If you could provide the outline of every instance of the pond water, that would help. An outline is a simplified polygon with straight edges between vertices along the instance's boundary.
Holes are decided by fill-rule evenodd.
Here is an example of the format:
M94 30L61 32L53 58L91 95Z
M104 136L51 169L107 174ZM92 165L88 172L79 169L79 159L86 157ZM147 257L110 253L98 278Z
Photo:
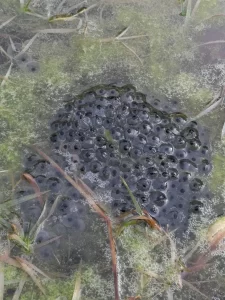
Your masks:
M225 57L225 3L221 0L175 0L171 1L141 0L43 0L0 0L0 299L138 300L161 299L224 299L224 263L225 209L224 205L225 169L225 87L224 83Z

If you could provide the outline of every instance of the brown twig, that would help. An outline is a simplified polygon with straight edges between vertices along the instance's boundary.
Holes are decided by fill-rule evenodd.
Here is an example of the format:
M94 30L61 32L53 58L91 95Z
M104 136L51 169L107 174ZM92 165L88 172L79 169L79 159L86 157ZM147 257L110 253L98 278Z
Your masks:
M112 227L112 223L110 219L105 213L105 212L97 202L96 204L96 196L94 193L81 179L77 178L74 180L56 163L47 155L42 151L36 147L33 147L37 153L41 156L47 161L64 176L65 179L72 184L74 188L78 190L79 193L85 197L89 204L99 215L105 221L107 225L109 238L110 246L112 261L112 268L114 279L115 300L119 300L118 275L117 270L117 263L116 250L115 241L113 235Z

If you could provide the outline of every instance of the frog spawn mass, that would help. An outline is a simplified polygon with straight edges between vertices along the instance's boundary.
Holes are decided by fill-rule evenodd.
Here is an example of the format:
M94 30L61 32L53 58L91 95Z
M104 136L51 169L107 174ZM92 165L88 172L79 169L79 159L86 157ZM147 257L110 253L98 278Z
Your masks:
M206 130L193 121L189 122L184 114L176 112L176 102L166 103L155 98L139 93L131 86L118 87L114 86L103 86L90 89L64 105L55 115L50 123L50 145L54 153L52 157L63 169L71 175L75 174L82 178L91 188L99 193L110 195L106 197L114 215L134 209L133 203L126 188L121 181L121 176L125 181L141 206L147 210L163 227L182 233L187 226L190 214L199 212L199 209L210 196L204 182L204 177L210 173L211 169L209 144ZM33 154L26 157L25 164L26 171L32 175L42 191L49 190L51 197L50 206L60 193L64 200L59 202L56 212L62 225L67 229L71 227L81 231L85 230L85 224L82 218L82 213L77 213L77 206L82 205L82 197L49 163L37 155ZM21 208L28 217L30 209L34 217L40 214L40 206L36 209Z

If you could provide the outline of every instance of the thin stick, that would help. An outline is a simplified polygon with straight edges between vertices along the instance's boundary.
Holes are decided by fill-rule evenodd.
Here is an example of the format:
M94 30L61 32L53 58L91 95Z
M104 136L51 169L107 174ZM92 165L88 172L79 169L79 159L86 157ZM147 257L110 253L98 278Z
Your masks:
M221 134L221 139L223 139L225 135L225 123L224 123Z
M148 37L148 35L137 35L133 36L129 36L123 37L114 38L117 40L126 40L135 39L143 37Z
M186 14L185 21L185 25L187 25L191 17L192 2L192 0L188 0Z
M4 263L2 262L0 262L0 300L4 300Z
M2 82L1 83L1 87L4 86L9 77L11 73L11 69L12 69L13 64L12 61L5 76Z
M196 120L206 115L212 111L222 103L223 99L221 97L219 100L215 102L210 106L205 109L196 116L190 119L190 121Z
M76 278L75 283L75 284L72 300L80 300L81 292L81 270L82 262L81 260L79 267Z
M188 286L188 287L196 292L206 299L211 299L204 294L202 292L189 282L183 279L184 280L182 280L185 285Z
M87 4L87 1L83 1L79 3L74 5L69 8L68 7L67 13L68 13L77 8L81 5L83 4Z
M40 18L44 20L48 20L48 18L39 14L31 12L26 11L25 13L28 15L34 16L35 17Z
M139 61L143 66L143 62L142 61L135 51L125 44L126 43L121 42L122 45L126 48L132 53L135 55L135 56Z
M0 29L2 29L4 27L13 20L16 16L15 16L11 18L5 22L0 25Z
M66 1L67 0L62 0L59 4L55 11L56 11L56 14L59 14L63 6Z
M192 17L193 17L197 10L201 2L201 0L197 0L197 1L193 9L192 13Z
M20 55L28 50L31 46L36 38L37 38L38 34L37 32L30 40L23 49L22 49L20 53L15 56L14 58L16 58Z
M4 56L7 56L11 61L12 59L13 58L9 55L8 54L0 45L0 51L6 55Z
M224 44L225 42L225 40L217 40L213 41L210 41L205 43L199 44L198 43L197 47L202 46L209 45L220 44Z
M129 30L130 26L129 26L125 28L122 32L117 35L115 39L119 39Z
M21 293L23 289L25 283L27 279L27 277L25 274L22 279L21 277L20 283L19 281L19 285L16 290L13 296L12 300L19 300L20 298Z
M57 34L60 33L58 34L63 33L61 34L70 33L77 32L77 27L76 29L58 28L48 28L50 29L46 29L36 30L32 32L45 33L53 33Z

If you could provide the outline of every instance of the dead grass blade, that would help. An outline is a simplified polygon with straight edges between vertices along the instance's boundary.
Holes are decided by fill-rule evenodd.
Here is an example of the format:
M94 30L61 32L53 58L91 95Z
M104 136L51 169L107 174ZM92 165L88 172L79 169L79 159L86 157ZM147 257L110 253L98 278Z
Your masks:
M11 73L11 69L12 69L13 64L12 61L7 72L2 82L1 83L1 87L4 86L9 77Z
M41 192L39 187L35 180L30 174L26 173L24 173L23 176L31 185L33 188L35 192L38 196L38 199L42 207L44 206L44 201L41 195Z
M77 29L57 28L51 28L53 29L49 28L51 29L46 29L36 30L32 32L43 33L57 34L61 34L70 33L77 32Z
M9 35L10 44L12 48L12 50L16 52L16 48L14 43L10 36Z
M37 244L34 246L34 250L38 249L44 246L50 244L48 243L52 243L52 242L57 240L61 238L63 236L57 236L55 237L54 237L44 242Z
M84 4L87 4L87 1L85 1L87 0L83 1L70 7L71 8L68 8L67 12L69 12L73 11L73 10L78 8L80 6Z
M173 300L174 299L173 296L173 290L171 290L170 287L167 291L167 299L169 300Z
M6 56L10 59L11 62L12 58L9 54L8 56L8 54L0 45L0 51Z
M47 204L45 201L45 204L42 210L41 214L38 219L36 223L33 226L29 232L29 237L32 241L33 240L35 235L38 231L38 228L43 224L46 219L47 209Z
M205 109L196 116L193 118L191 118L191 122L193 120L196 120L210 113L211 112L220 105L222 104L223 100L223 98L221 98L215 102L211 105Z
M192 17L193 17L198 9L199 6L201 2L201 0L197 0L197 1L192 11Z
M129 196L130 196L136 210L136 211L139 215L143 215L142 209L136 199L129 187L124 179L125 178L120 177L122 182L126 188L129 194Z
M86 8L86 7L83 8L76 13L77 14L71 15L70 13L55 15L49 18L48 20L50 23L58 21L72 21L76 19L78 15L85 13L86 13L93 8L97 6L97 4L94 4L90 6Z
M21 277L20 283L19 281L19 285L16 290L13 296L12 300L19 300L20 298L20 296L22 292L24 285L27 279L27 277L25 274L22 279Z
M214 41L210 41L205 43L199 44L198 43L197 47L209 45L220 44L224 44L225 42L225 40L216 40Z
M11 18L0 25L0 29L1 29L11 22L16 16L15 16Z
M19 0L20 2L20 6L22 9L25 5L24 0Z
M28 11L24 12L28 15L30 15L44 20L48 20L48 17L46 17L37 13L32 12Z
M79 268L76 275L75 285L73 295L72 300L80 300L81 294L81 272L82 260L79 265Z
M72 21L76 19L76 15L72 15L67 13L63 14L62 14L51 16L48 20L49 24L50 23L58 21L63 21L67 22Z
M214 15L213 15L209 17L202 20L202 22L204 22L216 17L225 17L225 14L216 14Z
M123 31L122 29L122 32L119 33L115 38L115 39L119 39L129 30L130 26L126 27Z
M225 123L224 123L221 134L221 138L222 140L225 136Z
M81 14L86 13L90 10L98 6L98 4L94 4L90 6L86 8L86 7L80 10L75 16L77 16Z
M0 207L5 208L5 207L9 207L21 204L21 203L34 199L38 197L38 194L33 194L31 195L25 196L17 199L11 200L6 201L0 204ZM42 195L46 194L48 191L46 192L41 192Z
M4 263L2 262L0 262L0 300L4 300L3 296L4 298Z
M201 242L199 241L195 244L196 245L189 250L191 251L187 251L189 252L184 256L183 260L185 263L185 264L187 263L190 258L191 260L191 258L196 251L200 245Z
M116 248L115 241L113 235L113 233L111 221L107 221L107 225L108 229L109 238L111 253L112 263L112 267L114 279L115 298L115 300L119 300L119 290L118 281L117 264Z
M211 299L208 297L204 294L197 288L189 282L183 279L184 280L182 280L185 285L200 295L206 299Z
M43 294L46 295L45 289L43 287L39 279L35 274L35 273L31 267L26 264L25 260L19 257L15 257L16 261L20 264L21 267L25 272L26 273L31 277L34 282Z
M148 37L148 35L137 35L133 36L129 36L117 38L114 39L121 41L121 40L125 40L136 39L144 37Z
M139 56L138 56L136 52L123 42L120 43L133 54L134 54L134 55L139 61L143 66L143 63Z
M38 36L38 33L36 33L25 46L21 51L21 52L17 54L14 58L16 58L20 55L28 50L31 46L35 40Z
M192 4L192 0L187 0L186 16L185 19L185 25L187 25L191 17Z
M34 265L28 261L26 260L22 260L32 269L46 278L50 280L51 278L44 272Z
M74 180L67 174L63 170L60 166L56 163L47 155L36 147L32 147L37 151L37 153L50 163L53 167L59 171L68 182L70 182L77 191L87 200L89 204L100 217L105 221L107 225L110 245L112 262L112 267L114 279L115 299L115 300L119 300L118 276L117 269L117 263L116 248L114 238L113 236L112 225L110 218L105 214L105 212L97 202L96 204L96 196L94 193L81 179L77 178Z
M156 220L150 216L148 212L144 209L143 211L145 215L146 216L141 216L138 218L137 216L137 219L144 220L151 226L149 227L151 227L161 232L165 233L164 229L163 231L162 229L158 224Z
M55 10L57 14L59 14L63 6L67 0L62 0L59 4Z
M21 265L13 258L9 257L8 253L7 253L0 255L0 262L2 262L10 265L21 269Z

